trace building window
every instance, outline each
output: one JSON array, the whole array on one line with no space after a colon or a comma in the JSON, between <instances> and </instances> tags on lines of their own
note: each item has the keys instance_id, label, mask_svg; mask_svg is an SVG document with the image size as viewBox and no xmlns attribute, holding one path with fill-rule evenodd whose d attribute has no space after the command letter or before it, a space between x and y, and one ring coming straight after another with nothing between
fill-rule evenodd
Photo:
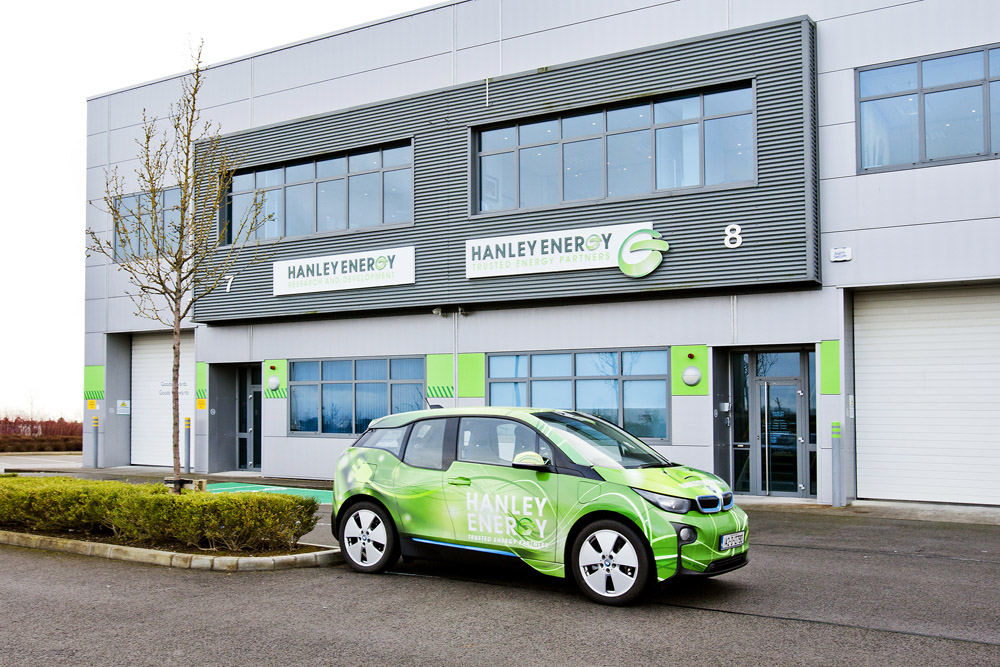
<instances>
[{"instance_id":1,"label":"building window","mask_svg":"<svg viewBox=\"0 0 1000 667\"><path fill-rule=\"evenodd\" d=\"M263 199L261 216L271 216L250 238L268 239L283 236L301 236L315 233L359 229L381 225L413 222L412 145L405 144L325 157L311 161L264 167L235 174L220 223L226 227L227 240L231 242L233 233L252 212L255 193L260 192Z\"/></svg>"},{"instance_id":2,"label":"building window","mask_svg":"<svg viewBox=\"0 0 1000 667\"><path fill-rule=\"evenodd\" d=\"M180 222L180 189L175 187L162 190L160 198L154 205L148 193L130 194L117 199L117 209L122 217L126 233L124 236L116 224L114 231L114 246L116 261L123 261L155 251L150 238L153 230L159 228L162 232L165 247L161 247L161 253L170 252L177 238L177 227ZM154 226L150 222L156 217L158 225Z\"/></svg>"},{"instance_id":3,"label":"building window","mask_svg":"<svg viewBox=\"0 0 1000 667\"><path fill-rule=\"evenodd\" d=\"M643 438L668 439L668 353L666 349L641 350L560 352L492 355L488 358L488 393L490 406L524 406L576 410L601 417Z\"/></svg>"},{"instance_id":4,"label":"building window","mask_svg":"<svg viewBox=\"0 0 1000 667\"><path fill-rule=\"evenodd\" d=\"M1000 156L1000 48L993 47L953 54L926 57L889 65L860 69L857 74L859 133L859 163L861 171L904 168L946 161L959 161Z\"/></svg>"},{"instance_id":5,"label":"building window","mask_svg":"<svg viewBox=\"0 0 1000 667\"><path fill-rule=\"evenodd\" d=\"M555 118L532 120L477 132L478 212L485 212L552 205L567 202L642 195L654 192L753 182L755 170L753 94L749 83L736 88L670 97L635 104L589 110Z\"/></svg>"},{"instance_id":6,"label":"building window","mask_svg":"<svg viewBox=\"0 0 1000 667\"><path fill-rule=\"evenodd\" d=\"M424 400L425 363L423 357L415 358L343 359L293 361L289 363L289 430L294 433L339 434L362 434L372 421L385 415L422 409Z\"/></svg>"}]
</instances>

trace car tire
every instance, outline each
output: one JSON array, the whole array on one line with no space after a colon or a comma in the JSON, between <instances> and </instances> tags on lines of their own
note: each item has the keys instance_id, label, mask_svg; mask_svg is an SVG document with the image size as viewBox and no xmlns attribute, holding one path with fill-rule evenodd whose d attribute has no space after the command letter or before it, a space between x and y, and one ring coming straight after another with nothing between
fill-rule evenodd
<instances>
[{"instance_id":1,"label":"car tire","mask_svg":"<svg viewBox=\"0 0 1000 667\"><path fill-rule=\"evenodd\" d=\"M384 508L374 502L364 501L351 506L340 526L338 541L347 564L356 571L366 573L376 573L381 572L395 564L399 556L398 537L392 520Z\"/></svg>"},{"instance_id":2,"label":"car tire","mask_svg":"<svg viewBox=\"0 0 1000 667\"><path fill-rule=\"evenodd\" d=\"M576 537L571 547L570 565L575 581L584 594L598 603L618 606L630 604L644 593L651 576L651 561L644 540L636 530L622 521L603 519L587 525Z\"/></svg>"}]
</instances>

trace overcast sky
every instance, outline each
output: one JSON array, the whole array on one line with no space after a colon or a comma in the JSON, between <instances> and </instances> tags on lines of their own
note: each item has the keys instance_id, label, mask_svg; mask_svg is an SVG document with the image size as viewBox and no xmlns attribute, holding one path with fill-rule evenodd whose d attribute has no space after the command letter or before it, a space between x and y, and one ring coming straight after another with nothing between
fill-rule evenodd
<instances>
[{"instance_id":1,"label":"overcast sky","mask_svg":"<svg viewBox=\"0 0 1000 667\"><path fill-rule=\"evenodd\" d=\"M303 0L222 2L177 0L161 3L93 0L89 2L47 2L13 3L4 10L5 37L0 42L4 65L0 127L3 133L0 166L4 241L0 246L0 346L4 359L0 376L0 415L17 413L81 419L82 406L84 306L86 98L188 70L191 45L204 39L204 60L210 64L434 4L434 0L307 1Z\"/></svg>"}]
</instances>

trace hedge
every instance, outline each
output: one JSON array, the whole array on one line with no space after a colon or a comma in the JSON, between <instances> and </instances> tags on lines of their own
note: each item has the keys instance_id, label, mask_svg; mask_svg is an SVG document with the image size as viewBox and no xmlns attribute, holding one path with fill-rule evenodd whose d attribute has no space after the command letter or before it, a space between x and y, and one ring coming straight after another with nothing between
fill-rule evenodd
<instances>
[{"instance_id":1,"label":"hedge","mask_svg":"<svg viewBox=\"0 0 1000 667\"><path fill-rule=\"evenodd\" d=\"M292 550L300 537L315 528L318 505L316 499L282 494L246 493L213 494L188 490L179 495L171 494L165 486L150 484L135 485L124 482L83 480L66 477L2 477L0 481L0 526L44 532L75 532L114 538L118 543L159 548L179 545L206 550L255 551Z\"/></svg>"},{"instance_id":2,"label":"hedge","mask_svg":"<svg viewBox=\"0 0 1000 667\"><path fill-rule=\"evenodd\" d=\"M76 452L82 450L82 436L78 435L72 436L31 436L16 434L0 435L0 453L60 452L67 451Z\"/></svg>"}]
</instances>

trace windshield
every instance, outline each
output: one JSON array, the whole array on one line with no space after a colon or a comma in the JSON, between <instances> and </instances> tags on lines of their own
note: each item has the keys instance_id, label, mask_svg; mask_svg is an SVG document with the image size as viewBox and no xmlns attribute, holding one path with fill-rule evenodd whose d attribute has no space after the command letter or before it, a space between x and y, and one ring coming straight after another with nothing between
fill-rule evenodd
<instances>
[{"instance_id":1,"label":"windshield","mask_svg":"<svg viewBox=\"0 0 1000 667\"><path fill-rule=\"evenodd\" d=\"M608 422L588 415L551 412L542 412L534 415L558 432L593 466L612 468L623 468L666 467L675 465L653 449L633 436Z\"/></svg>"}]
</instances>

